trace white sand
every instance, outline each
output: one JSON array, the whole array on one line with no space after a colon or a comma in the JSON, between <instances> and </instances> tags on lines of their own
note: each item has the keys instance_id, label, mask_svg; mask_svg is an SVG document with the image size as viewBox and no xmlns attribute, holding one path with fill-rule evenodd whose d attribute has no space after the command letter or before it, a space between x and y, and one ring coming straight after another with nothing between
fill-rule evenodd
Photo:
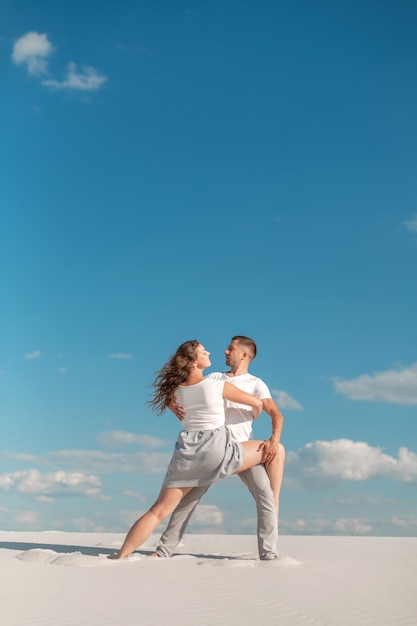
<instances>
[{"instance_id":1,"label":"white sand","mask_svg":"<svg viewBox=\"0 0 417 626\"><path fill-rule=\"evenodd\" d=\"M232 625L342 625L409 626L417 624L417 538L316 537L280 536L282 558L269 564L256 559L256 540L255 536L207 535L186 535L178 555L170 559L151 559L145 555L156 546L156 535L136 554L124 561L111 561L105 557L120 546L124 535L114 534L46 532L0 532L0 623L4 626L70 625L85 626L175 625L192 626L221 624Z\"/></svg>"}]
</instances>

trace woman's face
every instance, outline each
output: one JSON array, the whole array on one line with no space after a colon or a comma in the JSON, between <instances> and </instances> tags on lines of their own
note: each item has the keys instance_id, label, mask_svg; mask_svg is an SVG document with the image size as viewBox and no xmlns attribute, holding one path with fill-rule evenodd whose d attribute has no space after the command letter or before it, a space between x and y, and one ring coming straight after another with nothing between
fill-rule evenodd
<instances>
[{"instance_id":1,"label":"woman's face","mask_svg":"<svg viewBox=\"0 0 417 626\"><path fill-rule=\"evenodd\" d=\"M210 353L204 347L203 345L199 344L197 348L196 349L196 364L198 368L202 370L210 366L211 364L210 357L209 359Z\"/></svg>"}]
</instances>

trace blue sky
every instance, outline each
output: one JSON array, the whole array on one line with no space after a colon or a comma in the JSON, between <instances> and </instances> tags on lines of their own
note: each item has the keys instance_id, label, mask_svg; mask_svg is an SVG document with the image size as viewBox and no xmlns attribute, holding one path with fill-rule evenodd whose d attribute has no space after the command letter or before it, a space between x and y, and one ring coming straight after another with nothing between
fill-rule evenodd
<instances>
[{"instance_id":1,"label":"blue sky","mask_svg":"<svg viewBox=\"0 0 417 626\"><path fill-rule=\"evenodd\" d=\"M158 418L146 407L154 374L183 340L198 338L212 353L212 371L225 369L223 352L233 334L245 334L257 340L259 353L251 371L266 380L286 419L282 440L288 450L279 526L282 533L417 535L417 294L417 115L417 4L413 1L296 1L42 2L4 0L0 9L1 126L0 319L0 527L12 530L123 530L152 503L159 489L180 424L170 413ZM195 532L255 533L255 512L252 499L237 478L229 478L211 488L189 529ZM271 423L265 413L254 426L257 438L268 438Z\"/></svg>"}]
</instances>

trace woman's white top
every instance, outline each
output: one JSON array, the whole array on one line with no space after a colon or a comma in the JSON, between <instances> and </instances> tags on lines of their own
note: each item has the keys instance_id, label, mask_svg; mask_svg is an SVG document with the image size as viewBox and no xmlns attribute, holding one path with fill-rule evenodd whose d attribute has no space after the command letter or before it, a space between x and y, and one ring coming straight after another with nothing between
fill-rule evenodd
<instances>
[{"instance_id":1,"label":"woman's white top","mask_svg":"<svg viewBox=\"0 0 417 626\"><path fill-rule=\"evenodd\" d=\"M206 378L198 383L186 386L180 386L176 389L177 403L185 406L185 416L181 423L184 430L211 430L217 428L225 424L225 416L223 394L224 381L220 377L214 378Z\"/></svg>"}]
</instances>

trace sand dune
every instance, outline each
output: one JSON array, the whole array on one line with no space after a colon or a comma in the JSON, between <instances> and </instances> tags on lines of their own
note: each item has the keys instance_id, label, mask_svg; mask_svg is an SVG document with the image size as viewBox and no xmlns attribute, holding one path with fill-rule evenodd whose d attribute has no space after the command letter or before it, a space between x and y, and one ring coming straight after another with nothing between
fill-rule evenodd
<instances>
[{"instance_id":1,"label":"sand dune","mask_svg":"<svg viewBox=\"0 0 417 626\"><path fill-rule=\"evenodd\" d=\"M42 532L0 532L0 575L1 591L0 618L2 626L86 625L90 626L175 625L253 624L257 625L367 625L414 626L417 622L417 538L316 537L284 536L280 538L281 559L263 563L256 558L256 537L239 535L186 535L178 552L172 559L157 559L147 557L156 545L157 534L126 561L113 561L108 558L121 544L124 534Z\"/></svg>"}]
</instances>

